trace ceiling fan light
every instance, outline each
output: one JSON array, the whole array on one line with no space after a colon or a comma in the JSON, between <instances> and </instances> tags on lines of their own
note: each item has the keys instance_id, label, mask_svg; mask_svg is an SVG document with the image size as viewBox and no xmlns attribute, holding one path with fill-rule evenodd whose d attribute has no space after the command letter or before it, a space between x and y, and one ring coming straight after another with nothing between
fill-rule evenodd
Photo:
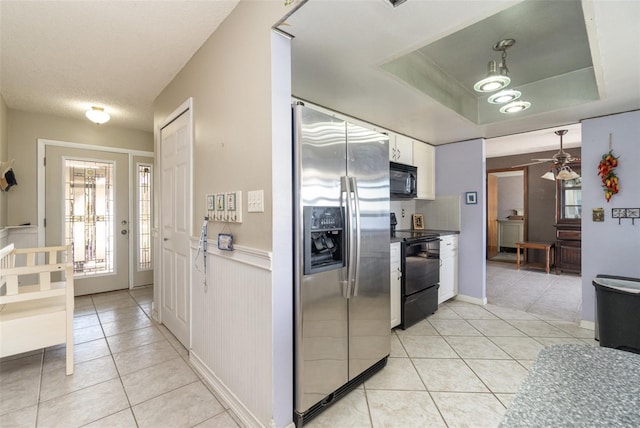
<instances>
[{"instance_id":1,"label":"ceiling fan light","mask_svg":"<svg viewBox=\"0 0 640 428\"><path fill-rule=\"evenodd\" d=\"M521 101L523 100L519 101L515 101L505 105L501 107L499 111L504 114L515 113L523 111L527 109L531 106L531 103L527 101Z\"/></svg>"},{"instance_id":2,"label":"ceiling fan light","mask_svg":"<svg viewBox=\"0 0 640 428\"><path fill-rule=\"evenodd\" d=\"M513 89L506 89L508 90L503 90L490 96L487 101L492 104L503 104L511 102L516 100L521 97L521 92L517 90Z\"/></svg>"},{"instance_id":3,"label":"ceiling fan light","mask_svg":"<svg viewBox=\"0 0 640 428\"><path fill-rule=\"evenodd\" d=\"M558 173L556 177L557 180L569 180L574 179L573 175L571 175L576 173L572 171L570 171L567 167L563 167Z\"/></svg>"},{"instance_id":4,"label":"ceiling fan light","mask_svg":"<svg viewBox=\"0 0 640 428\"><path fill-rule=\"evenodd\" d=\"M110 115L104 111L104 108L92 106L90 110L87 110L85 114L88 119L93 122L97 124L102 124L108 122L110 119Z\"/></svg>"},{"instance_id":5,"label":"ceiling fan light","mask_svg":"<svg viewBox=\"0 0 640 428\"><path fill-rule=\"evenodd\" d=\"M505 74L499 74L497 71L497 66L496 61L493 60L488 62L488 75L484 78L477 82L474 86L474 90L478 92L492 92L503 88L509 85L511 81L509 77Z\"/></svg>"},{"instance_id":6,"label":"ceiling fan light","mask_svg":"<svg viewBox=\"0 0 640 428\"><path fill-rule=\"evenodd\" d=\"M543 179L554 181L555 181L555 177L553 172L551 169L541 176L542 180Z\"/></svg>"}]
</instances>

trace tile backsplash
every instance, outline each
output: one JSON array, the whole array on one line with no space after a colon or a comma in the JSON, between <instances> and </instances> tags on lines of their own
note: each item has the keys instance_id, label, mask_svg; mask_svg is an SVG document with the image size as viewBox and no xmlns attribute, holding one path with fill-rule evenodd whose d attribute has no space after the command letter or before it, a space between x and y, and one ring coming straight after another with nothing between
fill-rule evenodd
<instances>
[{"instance_id":1,"label":"tile backsplash","mask_svg":"<svg viewBox=\"0 0 640 428\"><path fill-rule=\"evenodd\" d=\"M398 223L396 227L397 230L408 229L412 228L412 223L411 215L416 212L416 201L412 199L406 200L390 200L390 211L396 214L396 218ZM403 209L404 211L404 218L403 215Z\"/></svg>"}]
</instances>

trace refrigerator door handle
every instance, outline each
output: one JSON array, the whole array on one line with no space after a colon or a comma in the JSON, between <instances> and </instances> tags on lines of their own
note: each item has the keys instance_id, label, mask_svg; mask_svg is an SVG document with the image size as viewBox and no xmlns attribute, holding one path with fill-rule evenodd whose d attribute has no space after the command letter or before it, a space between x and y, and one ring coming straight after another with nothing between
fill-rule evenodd
<instances>
[{"instance_id":1,"label":"refrigerator door handle","mask_svg":"<svg viewBox=\"0 0 640 428\"><path fill-rule=\"evenodd\" d=\"M347 267L346 280L346 286L343 287L343 297L347 299L350 298L351 294L354 270L353 265L355 258L355 234L352 210L352 191L350 178L346 176L341 176L342 186L342 190L345 194L345 217L346 229L348 230L347 241L347 252L348 250L346 266Z\"/></svg>"},{"instance_id":2,"label":"refrigerator door handle","mask_svg":"<svg viewBox=\"0 0 640 428\"><path fill-rule=\"evenodd\" d=\"M360 250L361 246L361 227L360 222L361 218L360 211L360 203L359 199L357 181L356 177L351 177L351 185L353 194L355 233L355 252L354 280L353 297L356 297L358 292L360 272L360 264L361 254Z\"/></svg>"}]
</instances>

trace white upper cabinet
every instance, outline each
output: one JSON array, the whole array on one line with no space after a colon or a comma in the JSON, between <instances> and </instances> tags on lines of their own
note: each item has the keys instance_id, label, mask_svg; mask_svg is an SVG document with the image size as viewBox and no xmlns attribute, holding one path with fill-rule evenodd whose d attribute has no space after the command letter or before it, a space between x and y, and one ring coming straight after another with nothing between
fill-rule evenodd
<instances>
[{"instance_id":1,"label":"white upper cabinet","mask_svg":"<svg viewBox=\"0 0 640 428\"><path fill-rule=\"evenodd\" d=\"M413 163L417 168L417 198L431 200L435 199L435 147L418 141L413 141Z\"/></svg>"},{"instance_id":2,"label":"white upper cabinet","mask_svg":"<svg viewBox=\"0 0 640 428\"><path fill-rule=\"evenodd\" d=\"M389 149L389 157L390 161L404 164L413 165L413 141L409 138L405 136L396 134L390 134Z\"/></svg>"}]
</instances>

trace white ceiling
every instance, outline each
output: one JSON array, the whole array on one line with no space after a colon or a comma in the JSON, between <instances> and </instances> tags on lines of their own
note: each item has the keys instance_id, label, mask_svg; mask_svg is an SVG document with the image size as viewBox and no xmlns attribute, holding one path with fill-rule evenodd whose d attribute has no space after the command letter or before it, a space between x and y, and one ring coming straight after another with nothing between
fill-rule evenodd
<instances>
[{"instance_id":1,"label":"white ceiling","mask_svg":"<svg viewBox=\"0 0 640 428\"><path fill-rule=\"evenodd\" d=\"M46 1L0 0L0 90L9 108L81 119L92 104L103 108L111 115L111 125L151 131L153 126L153 101L237 4L238 0L187 1Z\"/></svg>"},{"instance_id":2,"label":"white ceiling","mask_svg":"<svg viewBox=\"0 0 640 428\"><path fill-rule=\"evenodd\" d=\"M518 3L513 0L410 0L394 9L383 0L309 0L280 27L293 35L294 95L434 144L484 137L488 138L515 135L504 139L507 149L514 149L518 138L533 140L533 147L520 149L524 151L554 150L559 146L554 130L578 123L580 119L640 108L640 2L633 0L610 1L604 0L584 1L586 27L601 100L570 108L484 125L477 125L379 69L382 63L438 41ZM9 108L83 119L84 111L91 105L104 106L113 118L109 125L146 130L152 130L154 99L238 3L234 0L182 1L40 1L0 0L0 90ZM524 40L519 40L509 53L509 68L515 74L517 56L526 52ZM564 140L568 148L579 134L579 126L568 133ZM488 58L479 65L469 64L468 69L485 73ZM451 50L456 59L465 58L462 47ZM496 33L488 47L504 35ZM531 139L527 132L543 129ZM493 140L486 145L491 156Z\"/></svg>"}]
</instances>

